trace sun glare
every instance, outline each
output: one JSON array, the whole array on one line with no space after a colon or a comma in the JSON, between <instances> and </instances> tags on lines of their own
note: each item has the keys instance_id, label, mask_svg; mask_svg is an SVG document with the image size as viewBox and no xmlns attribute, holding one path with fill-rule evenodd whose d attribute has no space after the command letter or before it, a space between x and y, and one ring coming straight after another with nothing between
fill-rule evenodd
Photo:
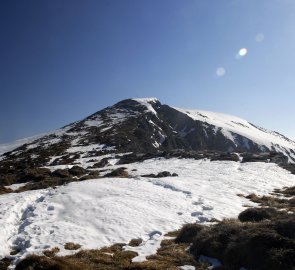
<instances>
[{"instance_id":1,"label":"sun glare","mask_svg":"<svg viewBox=\"0 0 295 270\"><path fill-rule=\"evenodd\" d=\"M242 57L247 55L248 51L246 48L241 48L239 51L239 55Z\"/></svg>"}]
</instances>

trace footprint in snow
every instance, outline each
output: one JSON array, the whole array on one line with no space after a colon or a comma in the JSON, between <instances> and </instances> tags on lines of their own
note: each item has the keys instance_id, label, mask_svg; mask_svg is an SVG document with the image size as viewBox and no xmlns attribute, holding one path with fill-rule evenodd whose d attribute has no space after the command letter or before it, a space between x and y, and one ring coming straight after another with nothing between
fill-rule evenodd
<instances>
[{"instance_id":1,"label":"footprint in snow","mask_svg":"<svg viewBox=\"0 0 295 270\"><path fill-rule=\"evenodd\" d=\"M36 200L36 203L39 203L44 201L45 197L46 196L42 196Z\"/></svg>"},{"instance_id":2,"label":"footprint in snow","mask_svg":"<svg viewBox=\"0 0 295 270\"><path fill-rule=\"evenodd\" d=\"M203 216L199 216L198 218L200 223L207 222L209 219L208 218Z\"/></svg>"},{"instance_id":3,"label":"footprint in snow","mask_svg":"<svg viewBox=\"0 0 295 270\"><path fill-rule=\"evenodd\" d=\"M48 206L47 211L52 211L56 208L54 206Z\"/></svg>"},{"instance_id":4,"label":"footprint in snow","mask_svg":"<svg viewBox=\"0 0 295 270\"><path fill-rule=\"evenodd\" d=\"M204 211L213 210L213 208L214 207L210 206L203 205L202 208Z\"/></svg>"},{"instance_id":5,"label":"footprint in snow","mask_svg":"<svg viewBox=\"0 0 295 270\"><path fill-rule=\"evenodd\" d=\"M199 199L199 200L192 203L194 205L202 205L203 204L203 200L201 199Z\"/></svg>"},{"instance_id":6,"label":"footprint in snow","mask_svg":"<svg viewBox=\"0 0 295 270\"><path fill-rule=\"evenodd\" d=\"M197 212L192 212L191 215L192 217L201 216L203 215L203 213L199 211L195 211Z\"/></svg>"},{"instance_id":7,"label":"footprint in snow","mask_svg":"<svg viewBox=\"0 0 295 270\"><path fill-rule=\"evenodd\" d=\"M149 234L150 239L154 239L157 238L162 235L162 232L158 231L154 231Z\"/></svg>"}]
</instances>

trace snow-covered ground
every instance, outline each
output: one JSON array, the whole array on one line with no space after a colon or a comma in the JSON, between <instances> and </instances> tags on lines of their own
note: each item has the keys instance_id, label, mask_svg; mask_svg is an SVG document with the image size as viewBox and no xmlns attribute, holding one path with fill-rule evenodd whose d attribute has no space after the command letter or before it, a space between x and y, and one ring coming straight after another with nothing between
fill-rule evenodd
<instances>
[{"instance_id":1,"label":"snow-covered ground","mask_svg":"<svg viewBox=\"0 0 295 270\"><path fill-rule=\"evenodd\" d=\"M148 255L155 252L166 232L180 228L184 223L199 222L205 222L212 218L220 219L224 218L235 217L244 209L243 205L253 205L254 204L236 194L240 193L247 194L254 192L258 194L265 194L271 192L274 188L295 185L295 176L274 164L268 163L242 163L227 161L220 161L212 162L205 160L175 159L152 159L141 163L127 164L127 168L132 177L128 178L104 178L73 183L53 189L32 191L0 195L0 225L2 229L0 236L0 258L10 254L11 249L21 249L20 253L15 256L15 263L30 253L41 254L43 249L57 247L61 248L60 255L70 253L62 247L67 242L73 242L81 244L83 248L96 248L120 242L128 243L132 238L143 238L143 242L138 248L125 247L140 253L134 260L138 261L142 260ZM165 170L177 173L179 177L155 178L139 177L143 174L157 173Z\"/></svg>"}]
</instances>

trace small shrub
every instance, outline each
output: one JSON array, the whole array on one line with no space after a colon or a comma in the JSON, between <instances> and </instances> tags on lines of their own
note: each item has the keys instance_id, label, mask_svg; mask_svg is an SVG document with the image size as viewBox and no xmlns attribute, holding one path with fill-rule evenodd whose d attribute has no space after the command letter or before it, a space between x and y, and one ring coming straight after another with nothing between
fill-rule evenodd
<instances>
[{"instance_id":1,"label":"small shrub","mask_svg":"<svg viewBox=\"0 0 295 270\"><path fill-rule=\"evenodd\" d=\"M61 250L57 247L55 247L49 250L49 249L43 251L43 254L48 257L53 257Z\"/></svg>"},{"instance_id":2,"label":"small shrub","mask_svg":"<svg viewBox=\"0 0 295 270\"><path fill-rule=\"evenodd\" d=\"M275 226L276 231L281 235L288 238L295 239L295 221L294 214L292 215L285 215L285 217L281 217L276 221Z\"/></svg>"},{"instance_id":3,"label":"small shrub","mask_svg":"<svg viewBox=\"0 0 295 270\"><path fill-rule=\"evenodd\" d=\"M125 178L129 177L129 176L128 172L127 172L125 167L120 167L105 175L105 177L118 177Z\"/></svg>"},{"instance_id":4,"label":"small shrub","mask_svg":"<svg viewBox=\"0 0 295 270\"><path fill-rule=\"evenodd\" d=\"M26 182L31 181L38 182L43 180L49 176L50 174L50 170L46 168L36 168L32 169L29 169L24 172L24 174L19 181L22 182Z\"/></svg>"},{"instance_id":5,"label":"small shrub","mask_svg":"<svg viewBox=\"0 0 295 270\"><path fill-rule=\"evenodd\" d=\"M130 246L135 247L139 246L142 242L143 240L140 238L136 239L132 239L128 244Z\"/></svg>"},{"instance_id":6,"label":"small shrub","mask_svg":"<svg viewBox=\"0 0 295 270\"><path fill-rule=\"evenodd\" d=\"M70 169L69 168L69 173L75 176L79 176L83 175L87 173L87 172L88 171L83 168L79 166L76 165L74 166Z\"/></svg>"},{"instance_id":7,"label":"small shrub","mask_svg":"<svg viewBox=\"0 0 295 270\"><path fill-rule=\"evenodd\" d=\"M177 236L175 240L176 243L192 243L194 239L204 228L205 227L198 224L187 224L185 225L184 225Z\"/></svg>"},{"instance_id":8,"label":"small shrub","mask_svg":"<svg viewBox=\"0 0 295 270\"><path fill-rule=\"evenodd\" d=\"M71 176L68 169L59 169L55 170L53 173L52 171L52 176L57 177L63 178L67 178L71 177Z\"/></svg>"},{"instance_id":9,"label":"small shrub","mask_svg":"<svg viewBox=\"0 0 295 270\"><path fill-rule=\"evenodd\" d=\"M278 211L273 208L249 208L239 214L238 219L242 222L259 222L266 219L270 219L276 215Z\"/></svg>"},{"instance_id":10,"label":"small shrub","mask_svg":"<svg viewBox=\"0 0 295 270\"><path fill-rule=\"evenodd\" d=\"M110 165L107 158L104 158L98 162L97 162L91 167L94 168L100 168L104 167L108 165Z\"/></svg>"},{"instance_id":11,"label":"small shrub","mask_svg":"<svg viewBox=\"0 0 295 270\"><path fill-rule=\"evenodd\" d=\"M0 260L0 270L7 270L11 262L11 259L7 258L4 258Z\"/></svg>"},{"instance_id":12,"label":"small shrub","mask_svg":"<svg viewBox=\"0 0 295 270\"><path fill-rule=\"evenodd\" d=\"M219 259L226 269L238 269L245 266L247 269L268 270L277 270L294 269L295 265L295 248L294 233L295 215L288 215L284 212L282 213L278 212L269 222L247 222L243 223L233 220L226 220L210 226L203 230L195 237L190 251L198 258L201 254ZM253 209L251 209L249 216L246 220L253 220ZM261 213L255 211L254 216L256 219L256 214L259 213L259 218Z\"/></svg>"},{"instance_id":13,"label":"small shrub","mask_svg":"<svg viewBox=\"0 0 295 270\"><path fill-rule=\"evenodd\" d=\"M76 250L82 247L81 246L81 245L76 243L70 242L69 242L65 244L64 247L65 249L70 250Z\"/></svg>"}]
</instances>

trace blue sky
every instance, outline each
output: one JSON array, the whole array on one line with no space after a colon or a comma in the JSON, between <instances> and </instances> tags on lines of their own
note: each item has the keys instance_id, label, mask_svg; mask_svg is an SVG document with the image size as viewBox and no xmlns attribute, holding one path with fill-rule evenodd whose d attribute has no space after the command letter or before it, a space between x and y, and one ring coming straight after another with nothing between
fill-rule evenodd
<instances>
[{"instance_id":1,"label":"blue sky","mask_svg":"<svg viewBox=\"0 0 295 270\"><path fill-rule=\"evenodd\" d=\"M186 108L195 108L232 114L246 119L255 124L278 131L295 140L295 127L293 118L295 114L295 1L291 0L101 0L58 0L42 1L36 0L16 1L5 0L0 2L0 144L20 138L52 130L74 121L81 119L107 106L129 97L157 97L163 103ZM247 48L247 54L242 57L236 57L241 48Z\"/></svg>"}]
</instances>

